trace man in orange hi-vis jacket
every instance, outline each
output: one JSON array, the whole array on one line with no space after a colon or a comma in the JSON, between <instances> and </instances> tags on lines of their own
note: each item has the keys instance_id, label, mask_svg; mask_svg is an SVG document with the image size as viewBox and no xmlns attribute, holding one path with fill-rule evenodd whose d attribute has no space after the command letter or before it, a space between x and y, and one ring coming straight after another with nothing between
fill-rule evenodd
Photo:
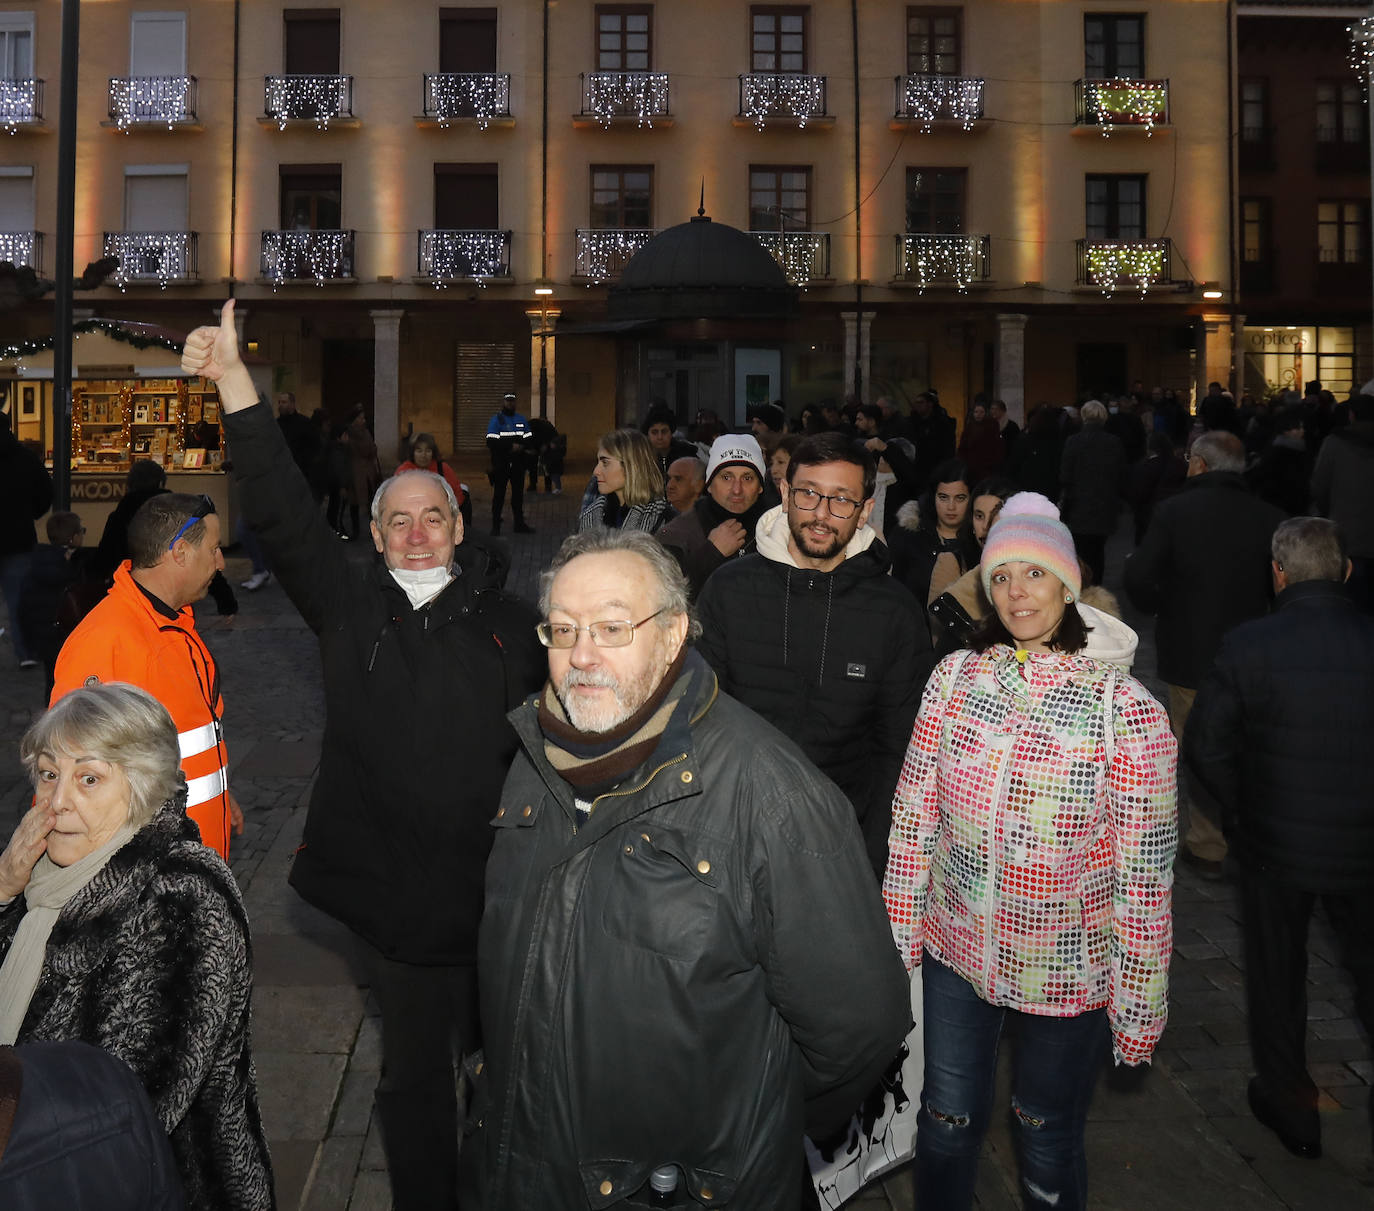
<instances>
[{"instance_id":1,"label":"man in orange hi-vis jacket","mask_svg":"<svg viewBox=\"0 0 1374 1211\"><path fill-rule=\"evenodd\" d=\"M216 663L195 628L191 604L205 597L210 580L222 566L219 520L208 497L173 493L150 498L135 514L127 531L131 558L119 566L108 594L77 626L58 654L52 703L71 690L96 683L124 682L139 686L155 696L169 712L178 731L182 768L188 784L187 815L198 825L203 842L228 860L230 831L241 835L244 819L227 786L227 758L220 721L223 708Z\"/></svg>"}]
</instances>

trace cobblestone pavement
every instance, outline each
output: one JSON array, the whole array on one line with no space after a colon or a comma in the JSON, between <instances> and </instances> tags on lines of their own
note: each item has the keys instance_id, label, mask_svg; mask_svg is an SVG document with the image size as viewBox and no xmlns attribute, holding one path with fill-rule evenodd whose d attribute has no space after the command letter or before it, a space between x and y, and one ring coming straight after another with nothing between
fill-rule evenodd
<instances>
[{"instance_id":1,"label":"cobblestone pavement","mask_svg":"<svg viewBox=\"0 0 1374 1211\"><path fill-rule=\"evenodd\" d=\"M240 613L228 626L203 602L197 617L223 671L232 786L246 811L247 832L233 844L233 864L254 928L255 1056L282 1209L318 1211L383 1211L390 1206L383 1156L370 1111L379 1065L379 1021L353 957L347 932L300 901L285 883L318 757L323 715L316 643L274 582L255 594L240 593ZM1325 1159L1315 1163L1295 1160L1249 1114L1244 1100L1248 1071L1239 927L1233 884L1206 882L1180 867L1176 889L1171 1018L1153 1068L1142 1073L1104 1073L1087 1133L1092 1207L1110 1209L1307 1208L1336 1211L1374 1206L1374 1167L1367 1102L1374 1079L1374 1061L1354 1019L1351 987L1336 965L1332 941L1320 921L1314 930L1309 977L1309 1060L1321 1090ZM30 797L18 758L18 738L41 707L41 675L17 670L7 643L0 642L0 841L8 836ZM526 495L526 514L537 533L505 538L512 555L511 587L533 596L539 573L571 527L586 471L566 476L564 496ZM980 1172L979 1206L1006 1210L1019 1205L1007 1121L1000 1116L988 1140ZM854 1204L871 1211L912 1207L909 1178L899 1174L871 1188ZM490 512L484 469L464 463L460 472L473 491L476 529L487 532ZM1152 625L1126 612L1143 640L1136 670L1154 689ZM1109 549L1108 585L1116 585L1128 540L1124 528ZM235 585L247 576L247 562L230 553L228 571ZM1004 1062L999 1104L1009 1104ZM355 543L358 559L368 558L368 543Z\"/></svg>"}]
</instances>

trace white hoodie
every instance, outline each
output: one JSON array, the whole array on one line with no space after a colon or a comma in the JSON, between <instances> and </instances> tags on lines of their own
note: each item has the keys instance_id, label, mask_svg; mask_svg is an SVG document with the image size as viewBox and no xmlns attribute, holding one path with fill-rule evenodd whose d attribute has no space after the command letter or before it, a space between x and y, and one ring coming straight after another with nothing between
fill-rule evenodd
<instances>
[{"instance_id":1,"label":"white hoodie","mask_svg":"<svg viewBox=\"0 0 1374 1211\"><path fill-rule=\"evenodd\" d=\"M765 512L756 524L755 539L758 552L773 561L790 567L801 568L792 555L788 544L790 533L785 506L779 505ZM848 559L867 549L879 536L867 523L859 527L845 548L844 558Z\"/></svg>"},{"instance_id":2,"label":"white hoodie","mask_svg":"<svg viewBox=\"0 0 1374 1211\"><path fill-rule=\"evenodd\" d=\"M1109 614L1079 600L1077 608L1088 631L1087 646L1080 654L1111 663L1127 672L1131 669L1138 645L1138 636L1131 627Z\"/></svg>"}]
</instances>

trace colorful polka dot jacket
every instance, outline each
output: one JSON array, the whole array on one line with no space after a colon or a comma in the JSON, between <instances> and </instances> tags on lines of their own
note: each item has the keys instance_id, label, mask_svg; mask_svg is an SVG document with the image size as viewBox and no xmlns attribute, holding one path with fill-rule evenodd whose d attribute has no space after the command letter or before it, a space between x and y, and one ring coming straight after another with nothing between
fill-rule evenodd
<instances>
[{"instance_id":1,"label":"colorful polka dot jacket","mask_svg":"<svg viewBox=\"0 0 1374 1211\"><path fill-rule=\"evenodd\" d=\"M1118 669L1082 654L1020 653L998 644L984 653L956 652L942 661L927 685L896 792L884 893L897 944L909 969L920 962L923 947L966 978L987 1002L1042 1016L1070 1016L1107 1005L1117 1062L1147 1062L1166 1022L1171 923L1172 867L1177 843L1176 746L1164 709L1138 681ZM1110 733L1103 701L1111 694Z\"/></svg>"}]
</instances>

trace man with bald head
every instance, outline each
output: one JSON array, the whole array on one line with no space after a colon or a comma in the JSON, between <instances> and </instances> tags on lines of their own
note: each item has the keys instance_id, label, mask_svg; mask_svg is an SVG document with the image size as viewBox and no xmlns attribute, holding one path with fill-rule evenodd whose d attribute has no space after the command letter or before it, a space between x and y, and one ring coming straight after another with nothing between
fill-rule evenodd
<instances>
[{"instance_id":1,"label":"man with bald head","mask_svg":"<svg viewBox=\"0 0 1374 1211\"><path fill-rule=\"evenodd\" d=\"M240 358L230 301L217 327L199 328L188 337L182 366L217 383L243 508L283 587L321 642L326 722L319 772L290 882L304 898L353 930L382 1011L383 1064L376 1102L396 1210L456 1205L457 1121L454 1060L477 1047L475 951L493 817L517 741L504 715L543 680L533 607L501 590L490 555L464 538L464 525L451 489L440 475L414 470L386 480L371 502L371 533L379 558L366 567L351 559L328 525Z\"/></svg>"},{"instance_id":2,"label":"man with bald head","mask_svg":"<svg viewBox=\"0 0 1374 1211\"><path fill-rule=\"evenodd\" d=\"M691 509L704 490L705 482L705 466L697 456L689 456L676 459L669 464L666 477L665 494L667 501L676 514L682 514Z\"/></svg>"}]
</instances>

